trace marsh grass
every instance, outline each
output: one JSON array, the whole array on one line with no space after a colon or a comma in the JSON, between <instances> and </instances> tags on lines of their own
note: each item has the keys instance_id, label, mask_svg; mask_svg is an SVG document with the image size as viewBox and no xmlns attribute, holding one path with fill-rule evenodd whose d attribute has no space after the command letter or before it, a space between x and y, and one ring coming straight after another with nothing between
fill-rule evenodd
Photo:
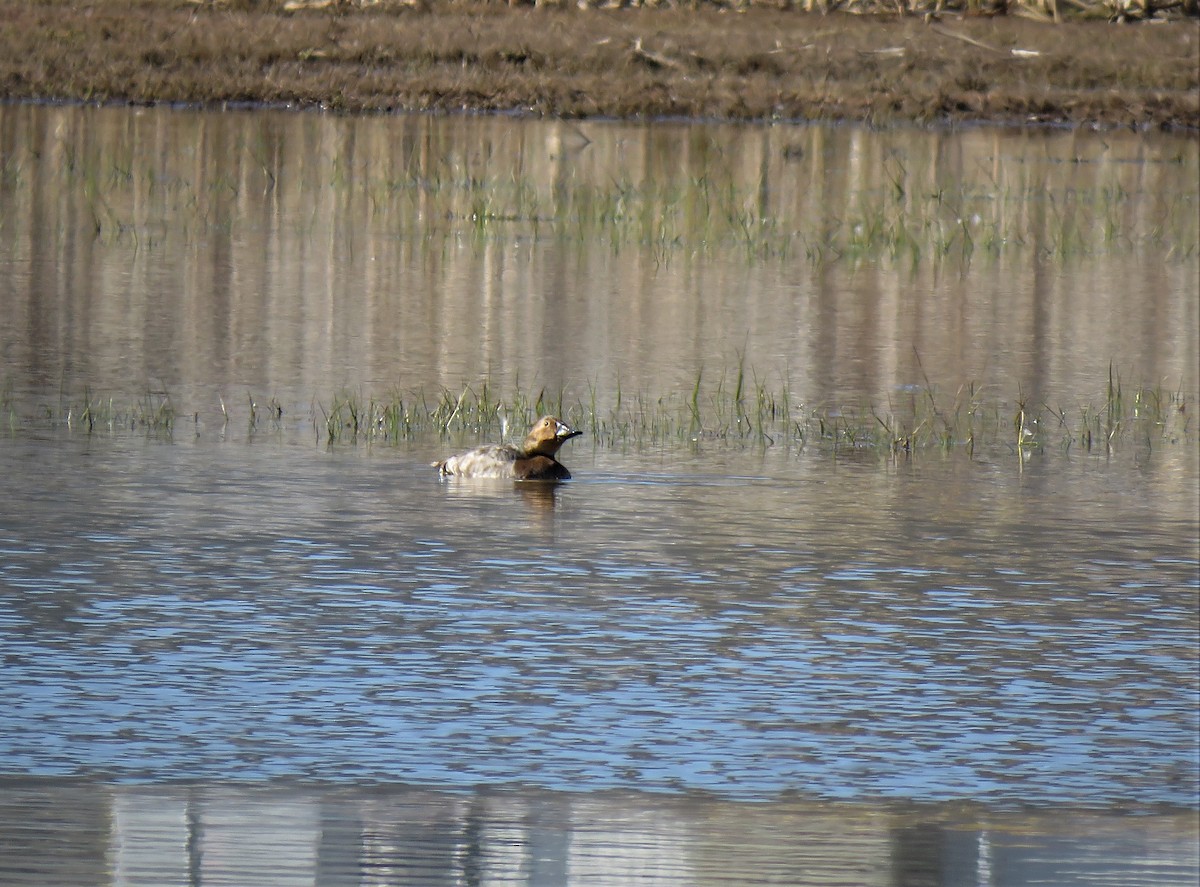
<instances>
[{"instance_id":1,"label":"marsh grass","mask_svg":"<svg viewBox=\"0 0 1200 887\"><path fill-rule=\"evenodd\" d=\"M598 407L598 385L589 385L586 397L571 398L562 391L514 389L503 395L487 383L436 392L392 390L379 395L347 390L313 402L307 420L296 420L312 429L314 443L328 447L401 443L431 434L461 441L518 439L539 415L553 413L586 432L597 447L628 449L717 445L721 447L808 450L834 455L866 451L894 459L961 450L969 455L1000 450L1027 455L1038 453L1113 455L1124 448L1153 449L1196 442L1193 402L1182 392L1142 386L1130 390L1113 371L1104 402L1065 408L1031 400L1019 391L1011 402L987 395L971 382L945 394L924 384L887 403L817 404L796 399L787 378L773 386L740 364L707 382L700 372L690 389L659 395L618 390L609 408ZM138 432L171 438L180 422L167 391L150 391L126 407L86 390L81 398L23 415L9 389L0 390L0 418L8 435L41 425L86 435ZM247 395L247 439L266 428L281 433L289 429L281 404L273 397L263 403ZM233 410L222 403L220 425L227 430ZM191 414L198 427L203 415Z\"/></svg>"},{"instance_id":2,"label":"marsh grass","mask_svg":"<svg viewBox=\"0 0 1200 887\"><path fill-rule=\"evenodd\" d=\"M142 430L158 436L171 437L177 424L177 411L169 393L162 389L148 387L138 398L121 403L111 396L100 396L86 386L77 400L61 389L56 404L43 403L31 410L24 410L9 381L0 391L0 418L7 432L14 435L29 427L64 428L69 431L89 434L114 433Z\"/></svg>"},{"instance_id":3,"label":"marsh grass","mask_svg":"<svg viewBox=\"0 0 1200 887\"><path fill-rule=\"evenodd\" d=\"M586 397L573 400L563 392L514 390L503 397L487 383L439 392L436 396L395 391L379 398L345 391L331 398L329 407L316 403L312 423L319 443L336 445L378 442L395 443L420 435L435 434L460 439L517 439L540 414L553 413L587 432L598 447L630 448L708 444L816 450L833 454L850 450L867 450L897 458L932 452L1003 450L1022 452L1111 453L1124 446L1153 447L1197 441L1191 417L1194 406L1183 392L1144 387L1127 392L1115 370L1111 371L1105 402L1068 409L1030 401L1020 390L1012 402L985 396L978 386L966 382L950 395L943 395L926 382L890 404L816 405L797 400L787 377L773 387L739 361L735 367L721 371L711 383L699 372L690 390L657 395L623 392L618 380L610 408L599 408L597 386L589 383Z\"/></svg>"},{"instance_id":4,"label":"marsh grass","mask_svg":"<svg viewBox=\"0 0 1200 887\"><path fill-rule=\"evenodd\" d=\"M518 439L539 415L554 414L587 433L595 446L624 449L699 445L810 450L833 455L864 450L894 459L941 452L1007 452L1112 455L1126 449L1148 450L1197 443L1194 396L1162 387L1128 386L1115 367L1110 368L1103 401L1066 407L1035 400L1019 388L1011 400L996 396L967 381L952 392L939 391L926 380L903 391L887 403L813 403L798 396L786 374L773 383L756 373L740 355L736 364L708 375L701 369L689 389L658 394L624 389L619 378L608 391L591 381L582 397L574 397L564 389L524 388L518 383L503 394L488 382L432 392L394 388L380 394L346 390L312 401L308 416L287 415L277 397L261 401L248 392L245 403L247 439L264 430L283 433L307 426L318 446L394 445L431 434L456 441ZM9 381L0 386L0 427L11 437L39 427L89 435L139 433L170 439L179 427L179 412L168 391L152 388L126 404L87 389L75 400L60 392L58 404L23 409ZM224 437L240 410L219 398L218 424ZM194 412L187 414L198 430L209 416Z\"/></svg>"}]
</instances>

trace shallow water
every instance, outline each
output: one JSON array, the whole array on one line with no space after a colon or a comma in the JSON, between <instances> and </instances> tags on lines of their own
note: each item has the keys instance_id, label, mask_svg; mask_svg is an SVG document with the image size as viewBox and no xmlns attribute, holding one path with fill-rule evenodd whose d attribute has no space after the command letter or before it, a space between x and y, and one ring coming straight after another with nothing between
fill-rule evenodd
<instances>
[{"instance_id":1,"label":"shallow water","mask_svg":"<svg viewBox=\"0 0 1200 887\"><path fill-rule=\"evenodd\" d=\"M736 356L807 403L881 405L977 380L987 397L1045 399L1070 411L1103 402L1110 367L1196 404L1197 222L1170 209L1195 198L1193 143L1151 137L655 127L582 124L592 141L546 155L573 131L561 124L0 108L7 161L0 235L4 434L0 438L0 881L7 883L281 883L280 859L296 883L706 883L1191 883L1197 876L1200 453L1184 412L1176 439L1125 435L1110 452L998 445L898 457L716 437L570 441L561 455L576 478L559 486L440 481L428 463L476 440L421 432L396 443L322 445L320 404L342 385L364 392L545 386L580 399L681 397ZM693 222L669 244L632 235L626 223L584 224L579 202L623 160L635 182L671 176L671 157L736 191L755 177L736 162L750 140L760 145L761 200L780 225L803 226L819 176L846 199L821 211L847 217L879 186L871 157L934 187L986 168L1004 232L1054 239L1068 227L1011 220L1124 194L1071 234L1071 250L1025 242L967 262L863 255L813 263L801 256L809 235L749 253L713 221ZM82 395L170 400L177 416L169 434L102 422L88 435L78 415ZM500 192L526 208L518 222L471 218L471 201ZM409 188L412 165L490 185ZM247 404L271 397L283 415L249 421ZM543 183L567 210L528 211ZM570 155L575 165L544 180L542 160Z\"/></svg>"},{"instance_id":2,"label":"shallow water","mask_svg":"<svg viewBox=\"0 0 1200 887\"><path fill-rule=\"evenodd\" d=\"M297 446L68 439L0 442L0 496L22 507L0 519L4 723L0 756L11 779L0 803L0 879L7 883L451 883L474 872L480 883L661 883L1193 883L1200 870L1195 842L1197 570L1194 469L1166 458L1123 488L1099 460L1014 464L965 461L895 466L745 453L735 478L725 456L692 455L686 473L630 474L628 457L572 443L577 480L561 486L456 485L431 478L424 462L440 444L326 451Z\"/></svg>"},{"instance_id":3,"label":"shallow water","mask_svg":"<svg viewBox=\"0 0 1200 887\"><path fill-rule=\"evenodd\" d=\"M3 499L23 504L2 523L6 677L3 756L12 772L64 776L102 773L136 780L298 777L462 785L521 782L562 790L613 788L702 789L752 799L800 789L820 796L1116 805L1188 804L1195 796L1197 559L1192 534L1197 477L1183 465L1157 465L1123 488L1096 462L1013 466L959 461L893 468L743 454L739 474L701 454L655 477L629 473L629 457L575 446L576 481L560 487L444 483L429 473L424 445L365 453L292 447L69 440L3 443Z\"/></svg>"}]
</instances>

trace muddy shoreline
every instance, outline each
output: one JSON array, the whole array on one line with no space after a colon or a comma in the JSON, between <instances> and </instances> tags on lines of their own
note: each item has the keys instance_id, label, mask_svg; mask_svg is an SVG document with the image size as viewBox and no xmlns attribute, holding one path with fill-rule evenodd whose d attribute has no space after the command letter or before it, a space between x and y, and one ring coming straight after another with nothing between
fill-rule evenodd
<instances>
[{"instance_id":1,"label":"muddy shoreline","mask_svg":"<svg viewBox=\"0 0 1200 887\"><path fill-rule=\"evenodd\" d=\"M1200 130L1200 23L1192 16L1124 25L1098 21L1039 22L1013 15L915 17L808 13L756 7L740 12L718 9L576 9L434 2L419 6L339 7L290 11L254 2L236 7L157 0L31 0L0 12L0 100L165 103L207 106L261 103L347 112L446 111L508 112L567 117L860 121L874 124L970 122Z\"/></svg>"}]
</instances>

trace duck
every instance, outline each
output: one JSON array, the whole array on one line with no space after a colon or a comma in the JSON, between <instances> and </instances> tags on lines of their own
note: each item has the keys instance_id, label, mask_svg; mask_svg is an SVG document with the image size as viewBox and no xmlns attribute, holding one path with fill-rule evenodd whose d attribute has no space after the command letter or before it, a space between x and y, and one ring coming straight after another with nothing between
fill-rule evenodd
<instances>
[{"instance_id":1,"label":"duck","mask_svg":"<svg viewBox=\"0 0 1200 887\"><path fill-rule=\"evenodd\" d=\"M468 478L509 478L517 480L569 480L572 474L554 457L566 441L582 434L555 417L547 415L539 419L533 426L521 445L501 444L485 445L431 464L441 475Z\"/></svg>"}]
</instances>

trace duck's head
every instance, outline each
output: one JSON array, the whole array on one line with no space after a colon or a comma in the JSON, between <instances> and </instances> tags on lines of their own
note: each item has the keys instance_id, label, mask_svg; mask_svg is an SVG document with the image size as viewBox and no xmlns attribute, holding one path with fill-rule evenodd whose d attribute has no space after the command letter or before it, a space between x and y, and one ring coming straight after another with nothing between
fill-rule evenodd
<instances>
[{"instance_id":1,"label":"duck's head","mask_svg":"<svg viewBox=\"0 0 1200 887\"><path fill-rule=\"evenodd\" d=\"M554 456L564 442L583 433L573 429L553 416L544 416L535 423L525 440L523 448L526 455Z\"/></svg>"}]
</instances>

